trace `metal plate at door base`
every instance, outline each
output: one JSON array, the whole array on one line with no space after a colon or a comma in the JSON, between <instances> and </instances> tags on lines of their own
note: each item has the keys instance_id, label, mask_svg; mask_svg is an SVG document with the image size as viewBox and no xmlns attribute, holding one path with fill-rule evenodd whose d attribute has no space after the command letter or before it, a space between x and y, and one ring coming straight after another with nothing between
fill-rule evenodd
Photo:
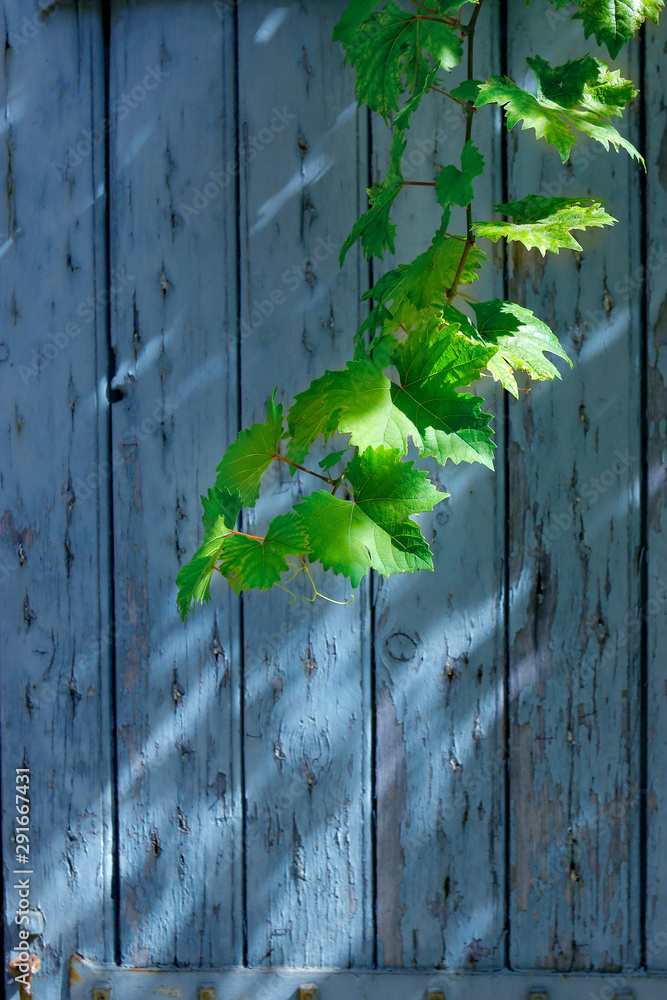
<instances>
[{"instance_id":1,"label":"metal plate at door base","mask_svg":"<svg viewBox=\"0 0 667 1000\"><path fill-rule=\"evenodd\" d=\"M223 970L139 969L98 966L74 955L70 965L70 1000L162 1000L166 997L176 1000L342 1000L441 1000L587 1000L592 997L602 1000L665 1000L667 996L667 976L577 975L502 972L493 974L430 972L355 971L330 969L288 969L252 970L235 968Z\"/></svg>"}]
</instances>

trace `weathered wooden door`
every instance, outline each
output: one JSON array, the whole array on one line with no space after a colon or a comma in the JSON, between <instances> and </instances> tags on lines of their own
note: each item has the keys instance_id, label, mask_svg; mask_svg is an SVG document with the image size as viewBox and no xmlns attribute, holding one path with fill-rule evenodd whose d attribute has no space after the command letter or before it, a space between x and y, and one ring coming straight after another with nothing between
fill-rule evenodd
<instances>
[{"instance_id":1,"label":"weathered wooden door","mask_svg":"<svg viewBox=\"0 0 667 1000\"><path fill-rule=\"evenodd\" d=\"M667 971L665 576L664 504L667 163L663 25L629 48L623 70L644 88L628 128L647 156L646 182L628 159L584 150L572 166L512 133L506 141L490 111L475 124L488 167L487 205L531 191L601 194L620 223L569 261L518 251L486 274L484 291L524 301L551 322L576 363L557 386L538 386L516 405L487 396L497 422L496 474L470 467L433 471L454 497L429 523L436 573L370 582L347 607L288 601L283 593L235 598L220 585L209 608L180 625L173 578L200 538L199 497L238 426L260 416L274 384L286 402L324 367L343 363L364 310L358 300L373 276L356 250L339 272L336 254L388 157L387 131L357 110L352 79L330 34L343 0L112 0L108 9L86 0L4 0L1 257L3 446L1 527L3 856L6 958L18 944L16 768L30 775L29 945L41 958L36 997L65 996L69 956L124 967L403 969L415 978L318 978L323 996L421 996L444 985L448 997L525 997L536 982L556 997L664 996L664 983L646 976ZM580 26L542 4L510 0L487 9L477 75L510 67L520 78L525 55L540 52L557 62L583 51ZM419 117L405 175L428 178L462 141L462 118L436 99ZM427 244L438 219L429 189L396 203L402 254ZM176 995L211 981L205 974L179 972L146 990ZM265 997L289 996L302 979L275 974L248 986ZM79 962L74 991L111 981ZM248 979L213 979L219 996L238 997ZM285 474L270 485L285 497L300 486ZM334 577L321 588L339 601L350 592ZM113 995L136 987L114 979Z\"/></svg>"}]
</instances>

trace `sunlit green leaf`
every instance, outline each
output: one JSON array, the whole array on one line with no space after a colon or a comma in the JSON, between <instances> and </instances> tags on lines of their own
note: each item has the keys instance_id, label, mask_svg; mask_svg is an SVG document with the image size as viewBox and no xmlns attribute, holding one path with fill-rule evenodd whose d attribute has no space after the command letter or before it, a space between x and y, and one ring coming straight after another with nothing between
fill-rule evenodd
<instances>
[{"instance_id":1,"label":"sunlit green leaf","mask_svg":"<svg viewBox=\"0 0 667 1000\"><path fill-rule=\"evenodd\" d=\"M348 577L355 588L370 567L385 576L398 572L432 569L431 552L418 526L410 519L411 515L429 511L447 495L437 490L428 480L425 472L414 469L412 462L401 460L397 452L381 449L370 449L354 457L347 467L346 478L354 492L354 500L347 500L324 491L314 493L297 503L296 510L309 539L311 558L319 560L325 568Z\"/></svg>"}]
</instances>

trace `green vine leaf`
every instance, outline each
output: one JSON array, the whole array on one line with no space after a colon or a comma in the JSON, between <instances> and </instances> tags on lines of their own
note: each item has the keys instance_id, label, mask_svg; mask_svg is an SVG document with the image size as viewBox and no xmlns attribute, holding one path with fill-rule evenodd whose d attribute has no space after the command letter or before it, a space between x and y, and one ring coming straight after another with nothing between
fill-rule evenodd
<instances>
[{"instance_id":1,"label":"green vine leaf","mask_svg":"<svg viewBox=\"0 0 667 1000\"><path fill-rule=\"evenodd\" d=\"M403 11L393 0L389 0L379 12L369 12L370 4L351 0L334 31L334 38L340 39L345 50L345 63L356 65L355 91L359 101L386 118L391 111L398 111L400 98L407 89L412 96L424 94L433 69L450 70L460 63L462 52L462 42L460 36L452 26L417 8L413 11Z\"/></svg>"},{"instance_id":2,"label":"green vine leaf","mask_svg":"<svg viewBox=\"0 0 667 1000\"><path fill-rule=\"evenodd\" d=\"M354 41L354 37L361 24L369 18L374 8L378 6L380 0L350 0L341 17L334 27L331 40L340 42L346 50Z\"/></svg>"},{"instance_id":3,"label":"green vine leaf","mask_svg":"<svg viewBox=\"0 0 667 1000\"><path fill-rule=\"evenodd\" d=\"M382 259L385 250L395 253L395 242L396 226L390 219L391 208L404 183L401 166L401 160L407 144L402 130L395 133L392 143L389 170L382 184L374 183L367 191L370 202L370 209L357 220L340 251L339 260L341 266L348 251L360 236L363 251L367 259L374 255Z\"/></svg>"},{"instance_id":4,"label":"green vine leaf","mask_svg":"<svg viewBox=\"0 0 667 1000\"><path fill-rule=\"evenodd\" d=\"M204 533L202 544L189 561L180 570L176 579L178 590L177 602L180 610L181 618L184 622L192 604L198 600L202 603L210 601L210 582L224 545L234 527L242 507L242 500L239 491L216 487L208 491L208 496L202 496Z\"/></svg>"},{"instance_id":5,"label":"green vine leaf","mask_svg":"<svg viewBox=\"0 0 667 1000\"><path fill-rule=\"evenodd\" d=\"M494 299L486 302L473 304L477 323L476 334L486 344L497 347L497 351L488 364L489 372L517 399L519 392L514 375L514 371L524 371L534 380L552 380L561 377L556 367L543 355L548 352L572 364L556 337L547 325L537 318L530 310L515 303Z\"/></svg>"},{"instance_id":6,"label":"green vine leaf","mask_svg":"<svg viewBox=\"0 0 667 1000\"><path fill-rule=\"evenodd\" d=\"M350 0L333 32L345 49L345 62L356 65L356 97L383 116L394 132L386 178L369 187L369 209L358 219L340 251L340 263L358 238L367 259L395 251L396 229L390 214L399 192L408 184L432 186L443 214L430 246L414 259L387 271L363 297L373 305L354 337L354 355L341 370L326 371L295 397L284 424L282 407L269 400L266 421L241 432L221 459L214 489L203 499L203 543L178 574L178 606L185 619L194 600L208 601L212 573L217 567L236 592L282 586L286 571L309 573L304 556L348 577L356 587L371 567L384 575L432 567L431 552L413 517L445 498L406 457L409 447L440 463L477 462L493 468L492 418L469 390L484 373L491 376L517 398L516 371L540 381L561 378L555 359L570 361L551 329L524 306L496 298L482 303L460 289L474 281L487 257L476 240L504 238L543 253L582 249L573 232L615 224L599 199L533 196L495 206L503 220L473 222L472 199L486 163L471 135L478 109L492 103L503 107L510 129L519 124L556 148L565 162L579 136L593 138L605 148L624 149L643 164L640 154L611 124L637 95L632 83L590 54L553 67L539 55L526 60L536 77L536 93L527 92L507 76L473 79L473 44L482 0L478 0L467 23L462 12L476 0L405 0L406 11L393 0ZM402 166L412 115L430 90L465 105L466 127L459 165L448 164L434 180L405 181ZM292 510L273 518L264 539L233 530L242 506L255 506L265 472L276 458L331 488L300 499ZM656 19L664 0L574 0L587 37L593 33L614 55L647 16ZM318 438L328 442L334 434L347 436L348 446L319 458L319 472L302 464ZM459 63L466 39L467 79L448 92L441 87L440 75ZM466 209L464 233L449 232L453 206ZM343 468L348 450L354 453L340 476L330 470ZM458 297L472 304L474 323L468 306L455 307ZM285 438L288 452L283 458L278 449ZM561 10L567 0L550 0Z\"/></svg>"},{"instance_id":7,"label":"green vine leaf","mask_svg":"<svg viewBox=\"0 0 667 1000\"><path fill-rule=\"evenodd\" d=\"M444 209L451 203L465 208L473 200L473 180L481 175L484 169L484 158L472 141L467 141L463 147L461 155L461 170L452 165L444 167L439 173L436 182L436 196L439 203Z\"/></svg>"},{"instance_id":8,"label":"green vine leaf","mask_svg":"<svg viewBox=\"0 0 667 1000\"><path fill-rule=\"evenodd\" d=\"M564 163L568 160L577 130L601 143L608 150L610 143L616 150L621 147L644 165L641 155L608 121L609 117L622 114L623 108L637 93L630 82L622 78L618 71L610 71L607 64L589 55L553 68L539 56L526 60L537 77L537 97L524 90L508 77L493 76L480 86L476 104L477 108L492 102L504 107L508 126L511 130L522 120L522 129L534 129L537 137L556 147Z\"/></svg>"},{"instance_id":9,"label":"green vine leaf","mask_svg":"<svg viewBox=\"0 0 667 1000\"><path fill-rule=\"evenodd\" d=\"M391 122L391 126L394 131L407 131L410 126L410 121L412 113L418 108L424 95L437 83L438 73L437 67L425 76L421 87L413 93L411 97L405 102L400 110L394 116Z\"/></svg>"},{"instance_id":10,"label":"green vine leaf","mask_svg":"<svg viewBox=\"0 0 667 1000\"><path fill-rule=\"evenodd\" d=\"M605 44L612 58L616 58L622 46L630 40L646 19L650 19L657 23L659 14L664 5L663 0L574 0L578 9L573 18L583 20L584 32L586 38L593 34L599 44ZM559 10L572 0L552 0Z\"/></svg>"},{"instance_id":11,"label":"green vine leaf","mask_svg":"<svg viewBox=\"0 0 667 1000\"><path fill-rule=\"evenodd\" d=\"M422 457L434 457L440 464L478 461L493 468L493 446L489 424L492 417L480 411L480 398L456 391L479 378L497 348L482 344L472 344L457 335L458 326L444 327L437 320L411 333L403 343L393 340L393 350L384 357L398 370L399 382L391 381L369 357L349 362L345 371L328 372L297 397L288 415L288 425L293 436L289 446L288 459L300 463L318 436L323 433L325 440L336 430L350 434L350 443L360 449L384 447L406 454L410 436Z\"/></svg>"},{"instance_id":12,"label":"green vine leaf","mask_svg":"<svg viewBox=\"0 0 667 1000\"><path fill-rule=\"evenodd\" d=\"M268 526L266 537L262 540L239 534L230 536L226 541L221 552L222 559L221 570L236 593L253 589L268 590L280 581L282 574L290 569L286 556L304 554L309 551L308 539L302 522L292 510L273 519Z\"/></svg>"},{"instance_id":13,"label":"green vine leaf","mask_svg":"<svg viewBox=\"0 0 667 1000\"><path fill-rule=\"evenodd\" d=\"M355 588L371 567L386 577L393 573L433 568L430 549L417 525L409 516L430 510L448 495L437 490L429 481L425 472L414 469L414 463L401 460L397 452L380 448L355 455L344 474L354 490L354 501L345 500L324 491L314 493L297 503L296 510L309 539L311 550L311 561L318 559L324 567L349 578Z\"/></svg>"},{"instance_id":14,"label":"green vine leaf","mask_svg":"<svg viewBox=\"0 0 667 1000\"><path fill-rule=\"evenodd\" d=\"M478 462L493 469L494 444L490 427L491 417L480 410L481 398L457 390L477 380L495 352L493 347L470 344L457 335L457 327L443 328L436 319L431 325L410 332L406 340L398 344L392 359L399 375L399 385L392 384L392 399L394 406L410 421L412 438L421 456L433 457L443 466L448 459L457 464L461 462Z\"/></svg>"},{"instance_id":15,"label":"green vine leaf","mask_svg":"<svg viewBox=\"0 0 667 1000\"><path fill-rule=\"evenodd\" d=\"M464 252L464 241L448 236L446 230L449 223L449 210L445 209L440 227L434 237L430 247L409 264L402 264L385 274L362 298L372 298L385 307L390 306L391 321L397 326L414 312L443 301L443 297L452 285ZM478 277L478 271L487 256L478 246L473 246L467 255L461 277L461 284L470 283Z\"/></svg>"},{"instance_id":16,"label":"green vine leaf","mask_svg":"<svg viewBox=\"0 0 667 1000\"><path fill-rule=\"evenodd\" d=\"M339 451L328 454L325 458L318 462L318 466L324 471L327 472L339 462L349 449L346 448Z\"/></svg>"},{"instance_id":17,"label":"green vine leaf","mask_svg":"<svg viewBox=\"0 0 667 1000\"><path fill-rule=\"evenodd\" d=\"M288 447L287 457L292 461L300 464L319 435L323 434L326 441L336 430L351 434L350 443L363 449L372 446L384 446L397 449L404 453L407 449L407 436L410 429L400 411L395 411L391 400L391 382L376 365L367 358L348 362L345 371L328 371L297 396L288 413L288 425L292 438Z\"/></svg>"},{"instance_id":18,"label":"green vine leaf","mask_svg":"<svg viewBox=\"0 0 667 1000\"><path fill-rule=\"evenodd\" d=\"M450 91L452 97L474 104L478 96L480 87L483 81L474 79L467 79Z\"/></svg>"},{"instance_id":19,"label":"green vine leaf","mask_svg":"<svg viewBox=\"0 0 667 1000\"><path fill-rule=\"evenodd\" d=\"M217 468L215 486L223 489L238 490L244 507L254 505L259 495L260 482L264 474L276 457L280 440L283 434L283 425L282 404L276 406L274 402L275 391L267 405L267 419L265 423L256 423L239 434L237 438L229 447Z\"/></svg>"},{"instance_id":20,"label":"green vine leaf","mask_svg":"<svg viewBox=\"0 0 667 1000\"><path fill-rule=\"evenodd\" d=\"M571 234L571 230L583 230L590 227L601 227L614 224L616 220L605 212L601 202L585 198L554 198L537 195L529 195L522 200L494 206L496 211L512 218L513 222L480 222L475 225L476 237L486 237L495 242L504 237L510 241L519 241L529 250L536 246L544 256L547 250L558 253L560 248L582 250L581 246Z\"/></svg>"}]
</instances>

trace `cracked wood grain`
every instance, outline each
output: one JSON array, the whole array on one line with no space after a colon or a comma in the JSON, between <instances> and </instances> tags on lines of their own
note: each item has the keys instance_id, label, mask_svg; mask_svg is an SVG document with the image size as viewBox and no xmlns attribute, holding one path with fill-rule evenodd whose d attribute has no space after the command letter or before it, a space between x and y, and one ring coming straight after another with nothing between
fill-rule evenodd
<instances>
[{"instance_id":1,"label":"cracked wood grain","mask_svg":"<svg viewBox=\"0 0 667 1000\"><path fill-rule=\"evenodd\" d=\"M116 359L118 400L113 405L115 567L116 585L121 951L125 963L218 966L238 963L243 955L238 603L228 590L213 582L213 602L181 625L175 601L175 575L202 539L199 495L207 489L225 443L236 432L236 211L232 167L235 161L233 9L195 0L189 4L114 3L111 12L110 105L130 109L118 117L111 139L111 263L116 272L133 276L131 292L117 298L112 309L112 340ZM207 172L222 172L221 182L212 181Z\"/></svg>"},{"instance_id":2,"label":"cracked wood grain","mask_svg":"<svg viewBox=\"0 0 667 1000\"><path fill-rule=\"evenodd\" d=\"M575 197L590 192L607 200L610 212L620 220L614 230L583 235L584 254L541 257L516 245L511 254L511 295L549 322L575 361L574 370L564 370L562 383L534 386L526 398L510 405L511 517L510 709L511 773L510 959L512 967L559 970L615 970L633 963L639 939L639 686L638 642L619 646L617 637L638 601L640 399L637 372L640 339L638 295L627 282L640 261L639 176L631 161L584 145L575 165L563 167L554 149L510 133L509 198L521 197L528 191ZM508 17L522 28L509 34L509 66L520 67L525 56L539 51L557 65L585 50L579 23L564 16L544 46L544 13L511 2ZM638 49L632 45L622 56L622 74L638 80ZM631 133L637 126L630 114L628 121Z\"/></svg>"},{"instance_id":3,"label":"cracked wood grain","mask_svg":"<svg viewBox=\"0 0 667 1000\"><path fill-rule=\"evenodd\" d=\"M372 911L369 663L367 589L363 586L349 607L303 601L313 593L303 574L289 586L298 595L293 605L284 591L244 595L245 726L248 955L250 965L369 965L372 959ZM359 300L368 274L357 253L350 255L341 274L337 254L361 208L366 154L365 114L357 111L352 72L343 70L343 54L330 38L341 4L330 0L282 6L259 0L239 6L239 131L241 138L241 363L242 425L261 418L274 385L286 404L326 367L340 367L350 355L351 339L360 322ZM286 508L309 483L291 479L285 465L268 473L260 499L247 524L265 526L269 517ZM314 576L327 596L343 600L351 593L343 578L320 574Z\"/></svg>"},{"instance_id":4,"label":"cracked wood grain","mask_svg":"<svg viewBox=\"0 0 667 1000\"><path fill-rule=\"evenodd\" d=\"M64 7L57 18L44 17L26 33L26 5L8 0L3 5L2 130L0 208L0 297L3 313L0 354L0 390L4 410L0 514L0 616L3 625L0 652L0 722L2 729L2 815L5 953L17 945L15 881L15 768L30 768L30 906L43 917L43 929L31 947L40 954L39 993L48 1000L59 998L69 955L78 950L107 962L113 959L109 665L108 481L97 473L108 459L105 401L100 391L107 364L106 312L89 308L105 281L104 157L99 147L70 170L65 165L68 147L81 139L80 129L103 117L103 35L99 8ZM39 931L39 915L30 926Z\"/></svg>"},{"instance_id":5,"label":"cracked wood grain","mask_svg":"<svg viewBox=\"0 0 667 1000\"><path fill-rule=\"evenodd\" d=\"M58 1000L70 953L109 963L115 956L112 872L110 651L116 641L121 955L126 964L230 965L308 965L370 966L429 967L488 970L503 967L505 952L503 622L504 483L502 458L494 475L468 465L435 473L453 497L423 522L437 570L375 584L375 706L371 702L369 589L347 608L289 600L281 592L244 598L242 651L239 602L215 581L212 604L181 626L175 604L174 575L201 538L199 497L238 424L259 418L274 384L283 385L285 402L323 369L346 360L368 271L358 251L338 274L337 250L364 204L367 136L341 52L329 39L341 3L113 3L111 15L111 256L112 448L108 449L104 146L78 143L103 121L104 42L99 6L54 4L30 38L23 37L24 8L5 0L4 117L0 289L5 321L0 343L0 388L6 411L0 516L1 703L4 857L12 858L13 768L26 763L33 773L34 905L44 916L38 996ZM648 969L667 970L665 603L664 557L667 129L664 108L664 27L647 31L648 242L641 256L637 170L628 159L584 146L575 170L532 138L510 136L510 195L599 193L620 221L615 231L584 235L585 253L546 258L511 247L512 295L553 325L576 361L560 384L537 387L510 408L510 955L513 968L610 971L637 966L643 917ZM416 118L405 168L411 180L457 158L462 132L458 113L435 97ZM565 11L545 42L544 12L511 1L510 67L536 51L558 63L589 48ZM638 580L644 558L648 567L647 913L640 914ZM396 204L401 260L427 245L440 214L429 191L410 189ZM640 294L647 280L648 550L640 552ZM282 469L270 472L255 518L263 523L306 487ZM373 915L372 712L376 730L377 928ZM489 162L499 151L488 108L476 116L474 137ZM113 477L116 621L111 624L108 482ZM374 125L372 179L380 179L387 159L387 131ZM316 578L332 598L350 594L341 579ZM637 49L630 47L623 70L638 81ZM236 242L236 179L241 174L240 248ZM12 947L12 896L8 890L5 948ZM477 73L497 71L480 44ZM236 81L234 21L238 16L240 59ZM492 281L478 297L503 293ZM241 776L242 695L245 771Z\"/></svg>"},{"instance_id":6,"label":"cracked wood grain","mask_svg":"<svg viewBox=\"0 0 667 1000\"><path fill-rule=\"evenodd\" d=\"M475 388L493 412L499 459L495 473L480 466L427 463L432 479L452 496L419 521L433 549L434 571L378 580L375 619L377 679L378 962L386 966L486 969L502 967L504 960L504 730L502 589L504 544L503 403L493 406L500 387L488 377ZM425 98L412 128L404 162L406 180L433 180L439 167L457 161L465 133L465 113L460 106L435 93ZM398 227L398 255L374 266L377 275L401 260L409 260L428 246L442 214L431 189L408 187L399 197L391 214ZM473 137L488 165L484 176L476 185L475 211L483 218L501 198L499 159L502 151L491 113L475 115ZM490 6L480 18L476 43L476 74L498 72L499 14ZM495 252L471 293L481 299L502 295L502 260ZM378 117L374 131L372 180L382 180L388 163L390 134ZM465 232L465 212L457 209L449 231ZM452 74L448 90L465 77L465 65Z\"/></svg>"},{"instance_id":7,"label":"cracked wood grain","mask_svg":"<svg viewBox=\"0 0 667 1000\"><path fill-rule=\"evenodd\" d=\"M667 408L667 373L665 367L667 352L667 242L665 235L667 220L667 112L665 108L664 56L664 25L662 30L652 27L646 31L646 74L644 82L646 107L647 167L647 237L643 280L648 298L647 354L648 426L647 472L648 502L647 535L647 601L645 609L648 645L647 654L647 852L646 963L648 970L667 971L667 861L665 851L667 832L667 797L665 783L665 763L667 752L667 672L665 668L665 650L667 642L667 478L664 471L667 454L667 429L665 423ZM637 622L633 622L628 630L636 630Z\"/></svg>"}]
</instances>

